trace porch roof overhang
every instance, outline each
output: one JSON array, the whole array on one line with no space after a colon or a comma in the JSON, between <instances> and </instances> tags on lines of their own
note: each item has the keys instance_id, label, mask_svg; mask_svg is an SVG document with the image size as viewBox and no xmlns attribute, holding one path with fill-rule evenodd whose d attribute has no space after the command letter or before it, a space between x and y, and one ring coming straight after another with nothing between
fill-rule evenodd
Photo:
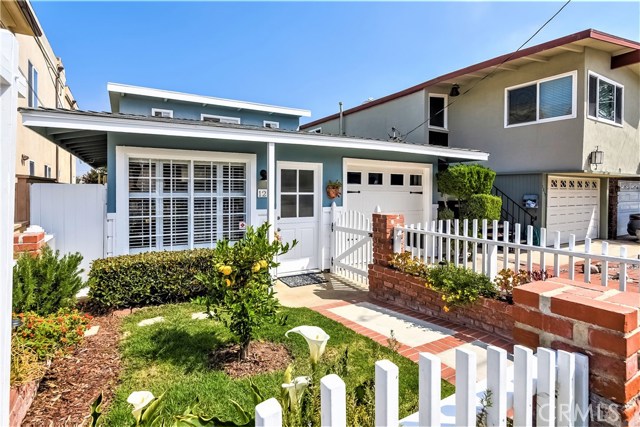
<instances>
[{"instance_id":1,"label":"porch roof overhang","mask_svg":"<svg viewBox=\"0 0 640 427\"><path fill-rule=\"evenodd\" d=\"M437 157L449 161L488 161L489 153L476 150L396 142L275 129L189 120L73 110L49 109L35 109L21 108L22 123L78 157L87 163L95 167L105 166L107 162L107 133L140 134L254 142L309 146L314 146L388 152L396 152Z\"/></svg>"}]
</instances>

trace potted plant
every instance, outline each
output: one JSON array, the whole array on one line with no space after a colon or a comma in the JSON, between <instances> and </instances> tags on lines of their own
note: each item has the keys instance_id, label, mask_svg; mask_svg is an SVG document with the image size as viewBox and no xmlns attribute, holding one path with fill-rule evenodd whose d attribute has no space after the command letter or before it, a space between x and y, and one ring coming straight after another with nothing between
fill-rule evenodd
<instances>
[{"instance_id":1,"label":"potted plant","mask_svg":"<svg viewBox=\"0 0 640 427\"><path fill-rule=\"evenodd\" d=\"M336 181L329 180L326 187L326 191L327 195L330 199L334 199L341 196L341 194L342 184L340 180L334 180Z\"/></svg>"}]
</instances>

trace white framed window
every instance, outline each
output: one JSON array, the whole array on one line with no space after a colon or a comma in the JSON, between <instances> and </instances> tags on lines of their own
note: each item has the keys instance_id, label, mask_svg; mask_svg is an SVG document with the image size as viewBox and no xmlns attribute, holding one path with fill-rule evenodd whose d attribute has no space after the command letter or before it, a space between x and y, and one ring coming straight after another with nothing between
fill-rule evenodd
<instances>
[{"instance_id":1,"label":"white framed window","mask_svg":"<svg viewBox=\"0 0 640 427\"><path fill-rule=\"evenodd\" d=\"M448 102L448 96L444 94L429 94L428 115L429 120L428 124L428 128L448 130L448 110L447 106Z\"/></svg>"},{"instance_id":2,"label":"white framed window","mask_svg":"<svg viewBox=\"0 0 640 427\"><path fill-rule=\"evenodd\" d=\"M270 121L264 120L263 123L263 127L277 129L279 128L279 122L275 121Z\"/></svg>"},{"instance_id":3,"label":"white framed window","mask_svg":"<svg viewBox=\"0 0 640 427\"><path fill-rule=\"evenodd\" d=\"M35 176L35 161L31 160L29 160L29 175L31 176Z\"/></svg>"},{"instance_id":4,"label":"white framed window","mask_svg":"<svg viewBox=\"0 0 640 427\"><path fill-rule=\"evenodd\" d=\"M201 119L202 121L211 122L231 124L240 124L241 122L240 118L236 117L222 116L219 115L201 114Z\"/></svg>"},{"instance_id":5,"label":"white framed window","mask_svg":"<svg viewBox=\"0 0 640 427\"><path fill-rule=\"evenodd\" d=\"M118 232L121 237L116 244L118 253L136 253L158 250L179 250L214 246L220 239L239 240L244 234L246 225L254 223L256 216L254 203L249 196L256 189L249 177L255 175L255 154L213 153L196 151L116 147L117 168L120 172L116 178L118 218Z\"/></svg>"},{"instance_id":6,"label":"white framed window","mask_svg":"<svg viewBox=\"0 0 640 427\"><path fill-rule=\"evenodd\" d=\"M575 118L577 101L576 95L577 71L561 74L511 87L505 89L505 128Z\"/></svg>"},{"instance_id":7,"label":"white framed window","mask_svg":"<svg viewBox=\"0 0 640 427\"><path fill-rule=\"evenodd\" d=\"M321 134L322 132L322 127L319 127L312 129L307 132L311 133L316 133Z\"/></svg>"},{"instance_id":8,"label":"white framed window","mask_svg":"<svg viewBox=\"0 0 640 427\"><path fill-rule=\"evenodd\" d=\"M38 94L38 74L37 70L29 60L28 62L28 77L27 75L29 89L28 96L28 107L35 108L39 107Z\"/></svg>"},{"instance_id":9,"label":"white framed window","mask_svg":"<svg viewBox=\"0 0 640 427\"><path fill-rule=\"evenodd\" d=\"M587 111L588 117L604 122L617 125L622 125L624 98L624 86L614 81L590 71L588 77L588 107Z\"/></svg>"},{"instance_id":10,"label":"white framed window","mask_svg":"<svg viewBox=\"0 0 640 427\"><path fill-rule=\"evenodd\" d=\"M152 108L152 116L155 117L173 118L173 110L163 109Z\"/></svg>"},{"instance_id":11,"label":"white framed window","mask_svg":"<svg viewBox=\"0 0 640 427\"><path fill-rule=\"evenodd\" d=\"M52 176L52 171L51 166L47 165L44 165L44 177L47 178L51 178Z\"/></svg>"}]
</instances>

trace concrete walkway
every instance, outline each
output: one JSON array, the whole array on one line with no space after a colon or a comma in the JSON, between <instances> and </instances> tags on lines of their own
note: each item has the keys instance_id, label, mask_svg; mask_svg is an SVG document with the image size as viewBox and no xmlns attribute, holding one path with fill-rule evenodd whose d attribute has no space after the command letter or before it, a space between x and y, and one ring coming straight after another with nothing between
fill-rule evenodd
<instances>
[{"instance_id":1,"label":"concrete walkway","mask_svg":"<svg viewBox=\"0 0 640 427\"><path fill-rule=\"evenodd\" d=\"M419 352L427 352L437 355L442 361L442 378L455 384L455 348L462 347L474 351L477 355L477 364L478 380L486 379L486 347L491 344L504 349L511 355L513 349L512 343L485 332L459 325L381 302L369 300L366 288L345 281L327 273L328 282L324 284L290 288L278 281L275 288L281 304L292 307L308 307L385 346L389 346L389 338L393 335L400 345L397 352L417 363Z\"/></svg>"}]
</instances>

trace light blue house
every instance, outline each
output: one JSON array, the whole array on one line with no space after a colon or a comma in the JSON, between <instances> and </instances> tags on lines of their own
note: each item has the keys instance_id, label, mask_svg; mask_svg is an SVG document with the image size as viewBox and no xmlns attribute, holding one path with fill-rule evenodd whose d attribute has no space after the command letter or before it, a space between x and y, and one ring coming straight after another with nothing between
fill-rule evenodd
<instances>
[{"instance_id":1,"label":"light blue house","mask_svg":"<svg viewBox=\"0 0 640 427\"><path fill-rule=\"evenodd\" d=\"M330 239L333 201L335 213L348 209L370 214L378 206L384 211L403 213L408 222L424 222L433 219L434 184L438 161L486 161L490 155L481 151L304 132L298 129L299 118L311 115L305 110L117 84L108 84L112 113L41 109L22 109L23 123L93 166L108 166L107 216L112 225L113 255L154 250L176 250L213 246L218 239L240 239L246 227L269 221L285 241L298 240L299 244L281 260L279 275L330 268ZM342 196L331 201L324 188L331 179L343 181Z\"/></svg>"}]
</instances>

